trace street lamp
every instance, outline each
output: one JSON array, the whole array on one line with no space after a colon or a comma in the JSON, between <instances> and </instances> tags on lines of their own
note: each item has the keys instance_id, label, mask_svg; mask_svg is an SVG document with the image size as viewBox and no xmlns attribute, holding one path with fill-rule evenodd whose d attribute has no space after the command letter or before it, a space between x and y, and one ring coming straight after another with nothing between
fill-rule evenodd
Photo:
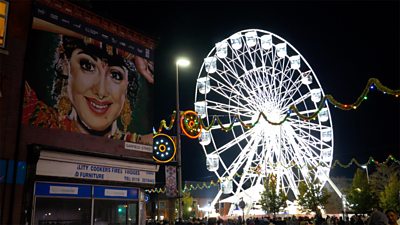
<instances>
[{"instance_id":1,"label":"street lamp","mask_svg":"<svg viewBox=\"0 0 400 225\"><path fill-rule=\"evenodd\" d=\"M367 180L369 184L369 180L368 167L366 163L365 165L361 165L362 168L366 170Z\"/></svg>"},{"instance_id":2,"label":"street lamp","mask_svg":"<svg viewBox=\"0 0 400 225\"><path fill-rule=\"evenodd\" d=\"M178 58L176 62L176 115L176 129L177 133L176 135L177 141L176 139L177 153L177 160L178 164L177 168L178 176L178 219L182 218L182 178L181 157L181 147L180 132L181 134L180 125L180 117L179 96L179 66L186 67L190 65L190 61L184 58Z\"/></svg>"}]
</instances>

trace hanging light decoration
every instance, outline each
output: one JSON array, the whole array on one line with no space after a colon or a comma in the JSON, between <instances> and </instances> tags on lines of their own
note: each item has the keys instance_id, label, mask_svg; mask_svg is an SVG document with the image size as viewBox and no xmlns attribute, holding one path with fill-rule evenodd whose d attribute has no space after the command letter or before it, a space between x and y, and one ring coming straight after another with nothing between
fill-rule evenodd
<instances>
[{"instance_id":1,"label":"hanging light decoration","mask_svg":"<svg viewBox=\"0 0 400 225\"><path fill-rule=\"evenodd\" d=\"M200 124L198 115L196 112L189 110L184 112L180 119L180 125L183 132L186 136L192 139L198 138L200 136L201 132L202 129Z\"/></svg>"},{"instance_id":2,"label":"hanging light decoration","mask_svg":"<svg viewBox=\"0 0 400 225\"><path fill-rule=\"evenodd\" d=\"M153 137L153 159L157 162L162 163L166 163L172 160L174 157L176 153L176 148L175 143L170 136L167 135L162 133L159 133Z\"/></svg>"}]
</instances>

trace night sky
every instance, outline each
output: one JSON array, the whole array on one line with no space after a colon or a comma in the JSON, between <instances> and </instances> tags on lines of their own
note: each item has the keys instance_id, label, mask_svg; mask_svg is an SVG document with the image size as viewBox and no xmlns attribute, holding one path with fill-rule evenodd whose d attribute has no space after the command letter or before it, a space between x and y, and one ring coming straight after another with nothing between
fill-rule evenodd
<instances>
[{"instance_id":1,"label":"night sky","mask_svg":"<svg viewBox=\"0 0 400 225\"><path fill-rule=\"evenodd\" d=\"M156 39L157 43L155 55L155 92L156 101L154 126L158 127L160 119L168 119L175 108L175 61L178 56L187 56L192 62L190 68L180 68L180 105L182 110L193 109L196 80L203 60L216 43L241 30L254 28L269 31L282 37L296 48L308 62L316 74L325 93L331 94L342 103L353 103L361 93L370 77L376 77L385 85L393 89L400 89L399 57L400 5L400 1L327 1L323 2L315 1L280 1L272 2L250 1L226 1L220 2L208 1L204 2L192 1L157 2L153 1L142 2L126 1L94 1L91 8L100 14L135 30L140 31ZM334 158L346 164L353 158L364 164L370 155L380 161L385 160L391 153L395 158L400 159L400 97L389 96L377 91L373 91L357 110L343 111L330 105L334 135ZM207 171L204 154L198 141L182 136L183 178L189 180L208 181L215 178L214 174ZM348 169L335 168L330 172L331 176L352 176L355 166Z\"/></svg>"}]
</instances>

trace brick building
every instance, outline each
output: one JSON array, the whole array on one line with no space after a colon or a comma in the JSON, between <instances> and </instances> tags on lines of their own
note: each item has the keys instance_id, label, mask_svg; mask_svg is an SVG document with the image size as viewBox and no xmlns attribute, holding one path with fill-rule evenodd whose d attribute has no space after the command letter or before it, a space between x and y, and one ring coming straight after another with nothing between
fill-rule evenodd
<instances>
[{"instance_id":1,"label":"brick building","mask_svg":"<svg viewBox=\"0 0 400 225\"><path fill-rule=\"evenodd\" d=\"M136 63L153 63L154 40L146 36L95 14L65 0L14 1L0 0L0 105L0 224L99 224L103 221L121 224L143 224L145 217L144 189L154 187L157 167L152 159L152 140L151 136L153 103L152 82ZM87 89L82 91L84 84ZM76 62L73 57L78 57Z\"/></svg>"}]
</instances>

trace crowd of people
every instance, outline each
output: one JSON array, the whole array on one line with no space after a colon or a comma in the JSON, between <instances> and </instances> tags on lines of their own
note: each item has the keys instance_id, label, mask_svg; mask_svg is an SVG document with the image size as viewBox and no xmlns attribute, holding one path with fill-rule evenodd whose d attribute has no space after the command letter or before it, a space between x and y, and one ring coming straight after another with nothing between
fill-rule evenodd
<instances>
[{"instance_id":1,"label":"crowd of people","mask_svg":"<svg viewBox=\"0 0 400 225\"><path fill-rule=\"evenodd\" d=\"M229 219L213 218L195 218L185 221L180 220L175 222L175 225L240 225L245 223L245 225L400 225L399 213L394 210L388 210L384 213L381 209L376 209L368 215L353 215L350 217L343 218L342 216L327 215L324 217L320 216L312 217L305 216L279 217L271 217L267 216L261 217L250 217L243 221L241 216ZM148 221L146 225L173 225L166 221Z\"/></svg>"}]
</instances>

